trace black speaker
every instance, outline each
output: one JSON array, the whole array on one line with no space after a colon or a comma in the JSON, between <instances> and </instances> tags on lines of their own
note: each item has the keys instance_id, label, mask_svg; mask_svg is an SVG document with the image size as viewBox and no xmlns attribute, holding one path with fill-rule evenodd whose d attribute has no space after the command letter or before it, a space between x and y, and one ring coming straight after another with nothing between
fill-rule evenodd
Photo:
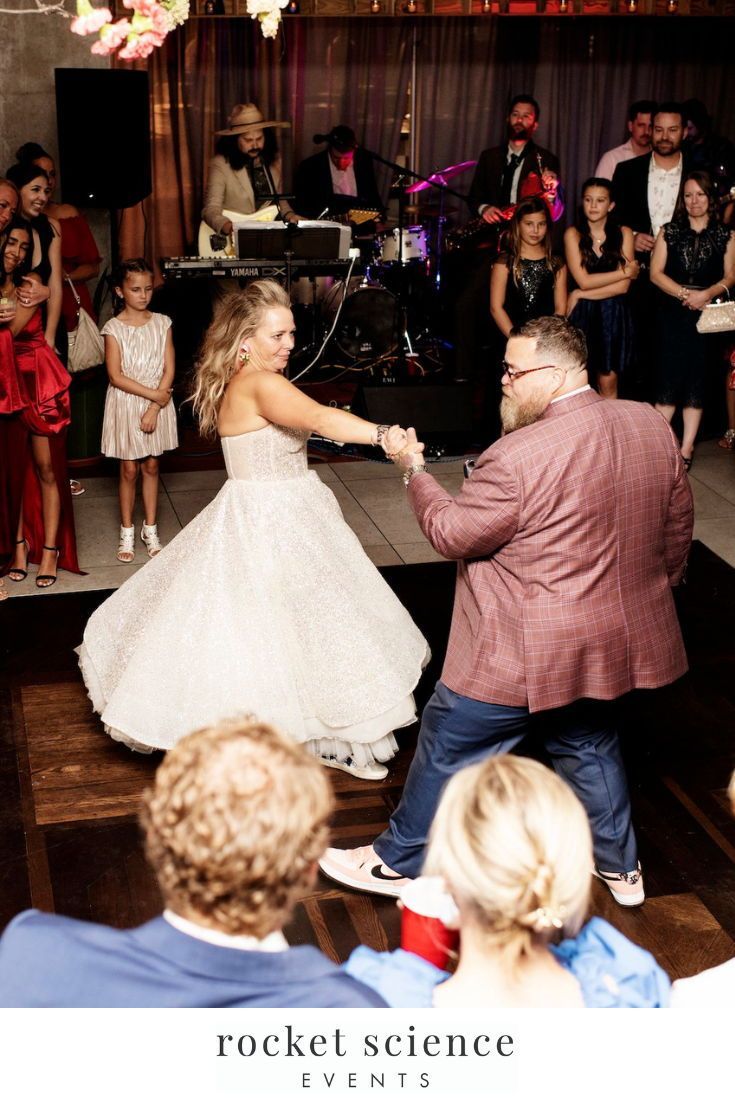
<instances>
[{"instance_id":1,"label":"black speaker","mask_svg":"<svg viewBox=\"0 0 735 1102\"><path fill-rule=\"evenodd\" d=\"M62 200L76 205L120 209L134 205L151 193L151 170L148 73L143 71L57 68L55 74L58 139Z\"/></svg>"},{"instance_id":2,"label":"black speaker","mask_svg":"<svg viewBox=\"0 0 735 1102\"><path fill-rule=\"evenodd\" d=\"M373 422L415 427L419 438L423 436L433 437L439 435L452 437L470 433L472 428L472 395L470 386L425 384L418 383L411 385L387 384L361 387L356 394L351 407L353 412Z\"/></svg>"}]
</instances>

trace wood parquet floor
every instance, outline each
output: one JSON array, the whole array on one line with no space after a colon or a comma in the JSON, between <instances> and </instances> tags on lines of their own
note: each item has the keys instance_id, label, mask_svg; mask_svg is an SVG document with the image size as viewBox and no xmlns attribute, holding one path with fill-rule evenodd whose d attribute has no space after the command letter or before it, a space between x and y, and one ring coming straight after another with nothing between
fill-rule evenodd
<instances>
[{"instance_id":1,"label":"wood parquet floor","mask_svg":"<svg viewBox=\"0 0 735 1102\"><path fill-rule=\"evenodd\" d=\"M31 906L123 927L144 922L161 908L157 887L144 859L136 821L138 802L162 755L135 755L106 737L87 700L73 653L89 615L107 594L98 592L9 601L0 606L2 670L0 677L0 929L21 909ZM735 763L735 641L732 627L735 609L735 571L701 545L694 544L688 582L678 600L692 670L678 684L660 692L635 694L620 705L620 719L648 897L645 907L628 913L614 904L603 885L593 884L592 909L652 952L672 977L691 974L735 956L735 829L726 798L726 787ZM359 942L384 950L399 943L399 916L393 900L345 891L323 878L299 904L287 934L291 943L315 943L334 960L343 960ZM336 845L362 845L374 839L398 802L415 741L416 727L401 734L402 749L384 783L362 782L337 771L330 774L338 798L332 835ZM439 673L451 613L454 567L445 562L386 568L383 573L430 640L434 656L417 692L419 706L425 702Z\"/></svg>"}]
</instances>

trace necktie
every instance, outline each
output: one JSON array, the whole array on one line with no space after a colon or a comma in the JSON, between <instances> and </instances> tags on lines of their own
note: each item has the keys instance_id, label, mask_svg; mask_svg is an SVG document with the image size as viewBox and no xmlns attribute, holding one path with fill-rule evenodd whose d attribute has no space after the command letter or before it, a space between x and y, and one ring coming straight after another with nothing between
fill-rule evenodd
<instances>
[{"instance_id":1,"label":"necktie","mask_svg":"<svg viewBox=\"0 0 735 1102\"><path fill-rule=\"evenodd\" d=\"M511 193L513 180L517 167L522 159L522 155L511 154L509 159L504 168L501 180L500 197L500 205L505 206L509 205L511 201Z\"/></svg>"}]
</instances>

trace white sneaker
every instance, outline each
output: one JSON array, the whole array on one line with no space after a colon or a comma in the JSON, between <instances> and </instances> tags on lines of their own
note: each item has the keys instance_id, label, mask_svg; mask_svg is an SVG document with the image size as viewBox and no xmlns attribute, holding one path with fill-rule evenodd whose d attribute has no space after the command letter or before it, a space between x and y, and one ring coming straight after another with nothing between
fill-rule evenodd
<instances>
[{"instance_id":1,"label":"white sneaker","mask_svg":"<svg viewBox=\"0 0 735 1102\"><path fill-rule=\"evenodd\" d=\"M146 547L149 557L154 557L163 549L158 535L157 524L147 526L144 522L141 529L141 539Z\"/></svg>"},{"instance_id":2,"label":"white sneaker","mask_svg":"<svg viewBox=\"0 0 735 1102\"><path fill-rule=\"evenodd\" d=\"M403 888L410 884L412 879L394 872L385 866L371 845L348 850L328 848L319 862L319 866L326 876L338 883L356 890L398 898Z\"/></svg>"},{"instance_id":3,"label":"white sneaker","mask_svg":"<svg viewBox=\"0 0 735 1102\"><path fill-rule=\"evenodd\" d=\"M135 556L135 550L134 546L135 540L135 531L134 526L128 528L121 525L117 555L117 559L124 563L129 563L133 561Z\"/></svg>"},{"instance_id":4,"label":"white sneaker","mask_svg":"<svg viewBox=\"0 0 735 1102\"><path fill-rule=\"evenodd\" d=\"M386 766L375 761L370 762L363 766L358 766L350 757L345 761L340 761L335 758L320 755L318 759L323 765L349 773L358 778L370 780L382 780L389 774Z\"/></svg>"}]
</instances>

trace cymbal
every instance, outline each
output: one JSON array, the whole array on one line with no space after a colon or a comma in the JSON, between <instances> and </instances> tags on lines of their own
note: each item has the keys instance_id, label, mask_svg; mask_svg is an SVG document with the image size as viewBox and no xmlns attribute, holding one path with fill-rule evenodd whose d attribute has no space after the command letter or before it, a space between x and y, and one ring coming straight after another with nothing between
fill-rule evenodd
<instances>
[{"instance_id":1,"label":"cymbal","mask_svg":"<svg viewBox=\"0 0 735 1102\"><path fill-rule=\"evenodd\" d=\"M405 189L407 194L413 194L425 190L435 184L443 185L456 176L476 166L477 160L470 160L449 166L432 174L426 181L422 180L415 183Z\"/></svg>"}]
</instances>

